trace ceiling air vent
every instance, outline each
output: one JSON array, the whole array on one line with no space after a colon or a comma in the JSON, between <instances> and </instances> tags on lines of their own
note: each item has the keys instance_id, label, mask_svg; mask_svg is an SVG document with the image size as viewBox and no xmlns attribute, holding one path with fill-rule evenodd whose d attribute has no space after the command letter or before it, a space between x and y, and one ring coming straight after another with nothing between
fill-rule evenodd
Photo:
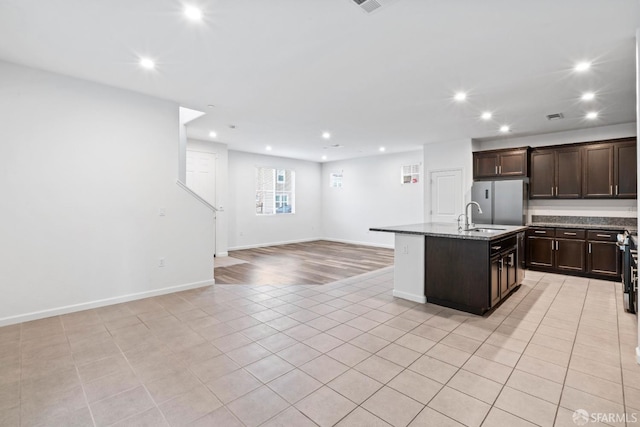
<instances>
[{"instance_id":1,"label":"ceiling air vent","mask_svg":"<svg viewBox=\"0 0 640 427\"><path fill-rule=\"evenodd\" d=\"M376 10L382 6L382 4L377 0L352 0L353 2L362 8L365 12L370 13Z\"/></svg>"},{"instance_id":2,"label":"ceiling air vent","mask_svg":"<svg viewBox=\"0 0 640 427\"><path fill-rule=\"evenodd\" d=\"M555 114L550 114L546 116L549 121L560 120L564 118L564 117L563 113L553 113Z\"/></svg>"}]
</instances>

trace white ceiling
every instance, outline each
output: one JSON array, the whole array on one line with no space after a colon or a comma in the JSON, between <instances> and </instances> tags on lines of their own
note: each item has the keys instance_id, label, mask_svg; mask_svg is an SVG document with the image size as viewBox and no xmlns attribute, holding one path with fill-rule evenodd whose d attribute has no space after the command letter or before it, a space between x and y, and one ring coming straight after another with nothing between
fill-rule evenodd
<instances>
[{"instance_id":1,"label":"white ceiling","mask_svg":"<svg viewBox=\"0 0 640 427\"><path fill-rule=\"evenodd\" d=\"M426 143L463 138L489 139L499 137L498 126L505 123L513 127L510 136L529 135L635 121L635 30L640 27L640 0L392 0L370 15L349 0L28 0L0 0L0 59L32 66L165 98L208 114L188 124L188 136L209 141L209 131L216 130L217 140L236 150L265 153L265 145L274 147L270 154L317 161L325 154L331 160L377 154L379 146L386 146L386 153L416 149ZM186 3L200 5L206 18L200 23L189 22L182 13ZM150 73L137 65L140 56L153 57L158 68ZM593 60L593 69L580 75L572 70L576 61ZM456 90L468 90L468 100L460 105L451 99ZM581 93L588 90L596 91L597 99L587 104L580 100ZM493 111L496 120L481 122L478 114L485 109ZM561 111L566 119L549 123L545 115ZM596 121L584 120L584 113L595 109L600 114ZM325 129L333 133L330 142L320 138ZM323 148L338 143L342 148Z\"/></svg>"}]
</instances>

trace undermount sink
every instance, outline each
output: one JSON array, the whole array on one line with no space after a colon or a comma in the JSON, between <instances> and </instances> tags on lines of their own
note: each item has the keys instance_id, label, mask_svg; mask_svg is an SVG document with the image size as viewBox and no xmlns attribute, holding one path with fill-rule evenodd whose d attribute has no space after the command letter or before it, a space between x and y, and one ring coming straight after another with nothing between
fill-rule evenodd
<instances>
[{"instance_id":1,"label":"undermount sink","mask_svg":"<svg viewBox=\"0 0 640 427\"><path fill-rule=\"evenodd\" d=\"M495 233L503 231L507 230L506 229L500 228L492 228L484 227L482 228L473 228L466 231L469 231L478 232Z\"/></svg>"}]
</instances>

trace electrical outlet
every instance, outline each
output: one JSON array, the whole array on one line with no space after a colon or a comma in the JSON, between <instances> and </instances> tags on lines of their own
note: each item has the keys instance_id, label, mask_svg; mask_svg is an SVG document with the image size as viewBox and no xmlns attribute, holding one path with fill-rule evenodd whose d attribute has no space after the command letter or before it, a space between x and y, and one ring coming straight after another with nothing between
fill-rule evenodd
<instances>
[{"instance_id":1,"label":"electrical outlet","mask_svg":"<svg viewBox=\"0 0 640 427\"><path fill-rule=\"evenodd\" d=\"M158 266L160 267L164 267L165 265L165 258L159 258L159 262Z\"/></svg>"},{"instance_id":2,"label":"electrical outlet","mask_svg":"<svg viewBox=\"0 0 640 427\"><path fill-rule=\"evenodd\" d=\"M160 215L158 216L165 216L166 213L165 208L159 208L158 214Z\"/></svg>"},{"instance_id":3,"label":"electrical outlet","mask_svg":"<svg viewBox=\"0 0 640 427\"><path fill-rule=\"evenodd\" d=\"M409 254L409 249L408 245L405 245L404 244L402 253L405 254Z\"/></svg>"}]
</instances>

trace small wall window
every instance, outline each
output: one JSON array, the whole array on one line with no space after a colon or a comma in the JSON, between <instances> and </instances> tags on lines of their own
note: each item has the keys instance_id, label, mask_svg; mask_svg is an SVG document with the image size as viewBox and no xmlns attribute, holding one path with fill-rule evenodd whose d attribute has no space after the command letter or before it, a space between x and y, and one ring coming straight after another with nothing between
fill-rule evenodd
<instances>
[{"instance_id":1,"label":"small wall window","mask_svg":"<svg viewBox=\"0 0 640 427\"><path fill-rule=\"evenodd\" d=\"M412 165L408 165L402 166L401 171L401 184L414 184L419 183L420 179L420 164L414 164Z\"/></svg>"},{"instance_id":2,"label":"small wall window","mask_svg":"<svg viewBox=\"0 0 640 427\"><path fill-rule=\"evenodd\" d=\"M264 168L258 167L256 170L256 215L290 214L295 213L295 172L290 170L271 168Z\"/></svg>"}]
</instances>

